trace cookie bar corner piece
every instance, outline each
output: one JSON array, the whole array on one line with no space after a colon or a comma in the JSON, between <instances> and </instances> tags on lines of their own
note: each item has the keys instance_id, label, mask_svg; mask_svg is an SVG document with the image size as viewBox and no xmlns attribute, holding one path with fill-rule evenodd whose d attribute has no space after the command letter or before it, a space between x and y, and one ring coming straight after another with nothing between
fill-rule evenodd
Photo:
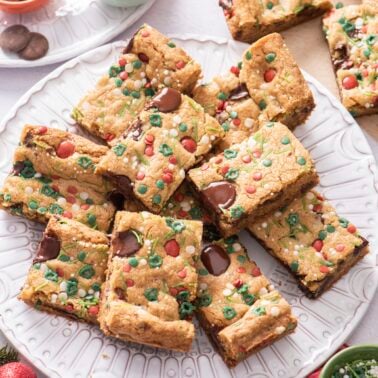
<instances>
[{"instance_id":1,"label":"cookie bar corner piece","mask_svg":"<svg viewBox=\"0 0 378 378\"><path fill-rule=\"evenodd\" d=\"M189 171L188 178L194 189L197 196L212 215L214 222L224 237L235 234L243 228L250 222L285 205L301 192L313 188L318 182L318 177L314 163L309 153L301 144L285 125L280 123L266 122L261 129L239 144L233 145L222 153L212 157L200 166Z\"/></svg>"},{"instance_id":2,"label":"cookie bar corner piece","mask_svg":"<svg viewBox=\"0 0 378 378\"><path fill-rule=\"evenodd\" d=\"M126 47L109 69L109 72L98 81L97 86L84 97L80 101L73 111L72 116L79 124L90 132L112 145L117 138L134 122L138 113L142 111L145 105L157 91L164 87L171 87L181 92L190 94L201 74L201 66L195 61L181 48L168 38L152 27L146 24L139 28Z\"/></svg>"},{"instance_id":3,"label":"cookie bar corner piece","mask_svg":"<svg viewBox=\"0 0 378 378\"><path fill-rule=\"evenodd\" d=\"M207 154L223 135L223 130L216 120L204 112L202 107L189 97L172 88L164 88L154 97L129 130L106 155L101 161L97 168L97 172L106 176L112 181L119 191L124 192L126 196L130 195L151 212L159 213L171 196L184 180L186 171L202 159Z\"/></svg>"},{"instance_id":4,"label":"cookie bar corner piece","mask_svg":"<svg viewBox=\"0 0 378 378\"><path fill-rule=\"evenodd\" d=\"M106 335L111 335L129 341L179 351L189 351L194 337L194 327L191 321L194 310L193 302L196 297L198 276L195 265L201 248L202 226L201 222L177 220L162 217L145 212L138 213L118 212L112 237L108 272L105 287L105 291L100 308L100 326Z\"/></svg>"},{"instance_id":5,"label":"cookie bar corner piece","mask_svg":"<svg viewBox=\"0 0 378 378\"><path fill-rule=\"evenodd\" d=\"M273 256L289 269L298 282L299 287L310 298L316 298L328 289L352 267L368 253L368 242L359 233L356 227L346 219L338 216L328 201L318 192L312 190L293 200L287 207L277 211L273 214L263 218L247 227L250 232Z\"/></svg>"},{"instance_id":6,"label":"cookie bar corner piece","mask_svg":"<svg viewBox=\"0 0 378 378\"><path fill-rule=\"evenodd\" d=\"M275 33L265 36L254 43L243 53L242 65L240 72L240 79L246 86L251 97L258 106L262 114L262 118L266 120L281 122L292 129L304 122L308 118L315 106L313 95L301 71L280 34Z\"/></svg>"},{"instance_id":7,"label":"cookie bar corner piece","mask_svg":"<svg viewBox=\"0 0 378 378\"><path fill-rule=\"evenodd\" d=\"M226 239L222 239L205 245L197 264L199 276L199 286L197 302L197 315L202 326L227 365L233 367L253 353L262 348L271 344L285 335L294 331L297 321L289 305L274 288L266 277L261 273L260 269L254 262L250 260L246 251L235 235Z\"/></svg>"},{"instance_id":8,"label":"cookie bar corner piece","mask_svg":"<svg viewBox=\"0 0 378 378\"><path fill-rule=\"evenodd\" d=\"M109 241L104 233L92 229L78 222L68 219L53 217L48 224L22 290L19 295L19 299L39 310L67 317L92 323L97 323L97 317L99 310L99 302L102 285L105 279L105 273L107 266L109 245Z\"/></svg>"},{"instance_id":9,"label":"cookie bar corner piece","mask_svg":"<svg viewBox=\"0 0 378 378\"><path fill-rule=\"evenodd\" d=\"M219 4L223 11L230 31L234 39L244 42L250 43L270 33L282 31L291 27L320 15L332 8L332 2L329 0L313 0L285 2L280 0L219 0Z\"/></svg>"},{"instance_id":10,"label":"cookie bar corner piece","mask_svg":"<svg viewBox=\"0 0 378 378\"><path fill-rule=\"evenodd\" d=\"M373 114L378 112L378 89L377 85L378 39L377 31L378 25L378 4L374 1L366 1L361 5L351 5L332 10L323 20L323 27L329 47L332 61L341 98L343 104L350 112L354 116Z\"/></svg>"}]
</instances>

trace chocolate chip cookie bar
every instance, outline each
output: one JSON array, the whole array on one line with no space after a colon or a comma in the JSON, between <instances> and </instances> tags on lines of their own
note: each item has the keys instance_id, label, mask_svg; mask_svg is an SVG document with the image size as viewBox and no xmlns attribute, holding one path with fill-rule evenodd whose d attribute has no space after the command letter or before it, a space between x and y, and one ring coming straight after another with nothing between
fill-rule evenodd
<instances>
[{"instance_id":1,"label":"chocolate chip cookie bar","mask_svg":"<svg viewBox=\"0 0 378 378\"><path fill-rule=\"evenodd\" d=\"M214 222L225 237L235 234L248 224L252 223L258 218L283 206L301 192L310 189L318 183L318 176L313 162L308 152L285 126L279 123L267 122L257 132L241 143L232 146L223 152L211 158L200 166L189 171L188 178L193 186L198 197L211 214Z\"/></svg>"},{"instance_id":2,"label":"chocolate chip cookie bar","mask_svg":"<svg viewBox=\"0 0 378 378\"><path fill-rule=\"evenodd\" d=\"M217 121L204 112L203 108L187 96L172 88L163 88L148 104L146 109L142 111L130 129L117 142L101 160L97 168L96 172L104 175L112 181L119 191L123 193L128 197L132 196L147 209L155 213L159 213L167 201L183 181L185 177L185 172L201 159L223 135L223 130Z\"/></svg>"},{"instance_id":3,"label":"chocolate chip cookie bar","mask_svg":"<svg viewBox=\"0 0 378 378\"><path fill-rule=\"evenodd\" d=\"M267 120L281 122L291 129L306 121L315 106L312 94L302 74L293 57L279 34L275 33L258 40L245 51L241 62L236 66L231 67L230 72L225 75L216 77L209 83L196 87L194 94L194 99L203 106L210 115L215 116L227 134L217 146L218 151L223 150L236 143L240 143L258 129L261 121Z\"/></svg>"},{"instance_id":4,"label":"chocolate chip cookie bar","mask_svg":"<svg viewBox=\"0 0 378 378\"><path fill-rule=\"evenodd\" d=\"M42 126L33 126L27 125L23 130L20 143L14 154L12 172L5 181L4 185L0 192L0 207L14 215L21 215L32 220L45 223L54 215L61 215L67 218L71 218L103 231L107 231L114 216L115 208L107 199L107 194L113 189L108 181L94 172L100 158L108 151L107 147L97 145L82 137L56 129L52 129Z\"/></svg>"},{"instance_id":5,"label":"chocolate chip cookie bar","mask_svg":"<svg viewBox=\"0 0 378 378\"><path fill-rule=\"evenodd\" d=\"M97 323L97 317L99 310L99 303L101 287L105 279L105 272L107 267L109 244L108 239L104 233L92 229L78 222L66 218L52 217L47 226L23 288L18 298L39 310L72 318L92 323Z\"/></svg>"},{"instance_id":6,"label":"chocolate chip cookie bar","mask_svg":"<svg viewBox=\"0 0 378 378\"><path fill-rule=\"evenodd\" d=\"M368 253L368 242L360 236L355 226L347 220L337 215L334 208L318 193L312 190L293 201L287 206L261 219L257 222L248 226L248 229L257 240L276 258L287 267L297 280L300 287L309 298L316 298L329 288L354 265Z\"/></svg>"},{"instance_id":7,"label":"chocolate chip cookie bar","mask_svg":"<svg viewBox=\"0 0 378 378\"><path fill-rule=\"evenodd\" d=\"M158 90L164 87L170 87L185 93L191 93L201 73L201 68L197 63L172 41L148 25L143 25L136 33L116 62L109 69L108 74L100 79L95 89L90 92L81 100L72 113L73 118L83 127L93 134L112 144L115 138L119 137L130 125L136 118L139 112L143 110L146 103Z\"/></svg>"},{"instance_id":8,"label":"chocolate chip cookie bar","mask_svg":"<svg viewBox=\"0 0 378 378\"><path fill-rule=\"evenodd\" d=\"M219 0L219 4L223 11L230 31L234 39L241 41L250 43L261 37L273 32L278 32L318 16L332 8L332 2L328 0L296 0L292 1L274 0Z\"/></svg>"},{"instance_id":9,"label":"chocolate chip cookie bar","mask_svg":"<svg viewBox=\"0 0 378 378\"><path fill-rule=\"evenodd\" d=\"M199 285L197 303L197 315L202 326L227 365L232 368L239 362L258 350L274 342L280 338L294 331L297 321L285 299L276 291L254 262L249 259L246 251L235 236L220 240L204 246L197 264L199 277Z\"/></svg>"},{"instance_id":10,"label":"chocolate chip cookie bar","mask_svg":"<svg viewBox=\"0 0 378 378\"><path fill-rule=\"evenodd\" d=\"M106 334L129 341L180 351L189 351L194 337L194 326L190 321L195 308L192 303L196 297L198 276L196 271L195 262L198 258L201 246L202 230L201 222L181 220L161 217L147 212L134 213L126 212L117 212L111 243L108 269L103 298L101 303L99 320L101 329Z\"/></svg>"},{"instance_id":11,"label":"chocolate chip cookie bar","mask_svg":"<svg viewBox=\"0 0 378 378\"><path fill-rule=\"evenodd\" d=\"M375 2L359 5L352 5L332 10L323 20L324 29L329 46L332 60L343 105L355 116L378 113L378 37L377 33L378 27L378 6Z\"/></svg>"}]
</instances>

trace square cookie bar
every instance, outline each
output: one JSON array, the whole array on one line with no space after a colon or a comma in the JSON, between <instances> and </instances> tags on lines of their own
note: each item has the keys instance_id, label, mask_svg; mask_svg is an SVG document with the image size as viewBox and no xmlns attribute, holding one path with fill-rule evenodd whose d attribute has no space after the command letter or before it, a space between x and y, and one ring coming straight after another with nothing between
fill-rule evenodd
<instances>
[{"instance_id":1,"label":"square cookie bar","mask_svg":"<svg viewBox=\"0 0 378 378\"><path fill-rule=\"evenodd\" d=\"M375 1L371 3L367 2L362 5L352 5L337 9L332 10L323 21L324 29L329 46L332 60L343 105L355 116L376 113L378 112L378 20L378 6Z\"/></svg>"},{"instance_id":2,"label":"square cookie bar","mask_svg":"<svg viewBox=\"0 0 378 378\"><path fill-rule=\"evenodd\" d=\"M293 0L289 1L279 0L219 0L219 4L223 10L229 29L234 39L241 41L250 43L261 37L273 32L278 32L318 16L332 8L332 2L328 0Z\"/></svg>"},{"instance_id":3,"label":"square cookie bar","mask_svg":"<svg viewBox=\"0 0 378 378\"><path fill-rule=\"evenodd\" d=\"M157 90L163 87L172 87L184 93L190 93L194 87L201 74L201 68L190 56L166 37L148 25L143 25L136 33L118 59L109 69L108 74L100 79L95 89L91 91L81 100L72 113L73 118L83 127L93 134L111 143L125 131L136 118L139 112L143 109L145 104Z\"/></svg>"},{"instance_id":4,"label":"square cookie bar","mask_svg":"<svg viewBox=\"0 0 378 378\"><path fill-rule=\"evenodd\" d=\"M132 196L146 208L155 213L159 213L166 202L183 181L185 177L185 172L201 159L223 135L223 130L217 121L204 112L203 108L190 98L171 88L164 88L151 101L132 126L100 162L96 172L104 175L112 181L119 191L128 196Z\"/></svg>"},{"instance_id":5,"label":"square cookie bar","mask_svg":"<svg viewBox=\"0 0 378 378\"><path fill-rule=\"evenodd\" d=\"M199 167L189 171L188 177L194 188L198 197L211 214L214 222L225 237L235 234L247 225L253 222L258 218L275 210L286 204L298 194L311 188L318 183L318 176L313 162L308 152L285 126L279 123L267 122L262 126L260 130L241 143L232 146L224 152L213 157Z\"/></svg>"},{"instance_id":6,"label":"square cookie bar","mask_svg":"<svg viewBox=\"0 0 378 378\"><path fill-rule=\"evenodd\" d=\"M105 273L107 266L109 245L109 241L104 233L90 228L78 222L66 218L52 217L47 226L25 283L18 298L39 310L97 324L97 317L99 310L99 302L101 287L105 279Z\"/></svg>"},{"instance_id":7,"label":"square cookie bar","mask_svg":"<svg viewBox=\"0 0 378 378\"><path fill-rule=\"evenodd\" d=\"M276 258L289 269L298 282L299 286L309 298L316 298L329 288L354 265L368 253L368 242L360 236L355 226L345 219L337 215L334 208L318 193L311 190L285 207L249 226L248 229L257 240Z\"/></svg>"},{"instance_id":8,"label":"square cookie bar","mask_svg":"<svg viewBox=\"0 0 378 378\"><path fill-rule=\"evenodd\" d=\"M42 126L27 126L23 129L19 146L15 152L13 160L13 170L6 180L0 194L0 207L14 215L21 215L38 222L47 223L51 215L59 215L77 220L99 230L107 231L114 216L115 208L107 199L107 195L112 189L110 183L102 177L93 173L100 158L108 151L107 147L98 145L82 137L56 129L52 129Z\"/></svg>"},{"instance_id":9,"label":"square cookie bar","mask_svg":"<svg viewBox=\"0 0 378 378\"><path fill-rule=\"evenodd\" d=\"M202 326L227 365L232 368L239 362L258 350L274 342L294 330L297 322L288 303L273 287L254 262L249 259L246 251L235 236L205 245L198 260L199 286L197 302L197 315Z\"/></svg>"},{"instance_id":10,"label":"square cookie bar","mask_svg":"<svg viewBox=\"0 0 378 378\"><path fill-rule=\"evenodd\" d=\"M194 311L194 306L191 302L196 298L198 276L196 271L195 262L198 258L201 246L202 230L202 222L178 220L157 216L147 212L136 213L117 212L112 238L109 263L104 295L100 307L100 325L105 334L114 336L129 341L180 351L189 351L194 337L194 327L190 320Z\"/></svg>"},{"instance_id":11,"label":"square cookie bar","mask_svg":"<svg viewBox=\"0 0 378 378\"><path fill-rule=\"evenodd\" d=\"M279 34L275 33L262 38L253 44L244 52L242 60L237 66L231 67L230 72L225 75L216 77L208 84L197 86L194 92L194 99L203 106L210 115L215 116L227 134L218 145L217 150L222 150L236 143L240 143L258 129L261 121L265 120L282 122L291 129L306 121L315 106L313 96L302 74L293 57Z\"/></svg>"}]
</instances>

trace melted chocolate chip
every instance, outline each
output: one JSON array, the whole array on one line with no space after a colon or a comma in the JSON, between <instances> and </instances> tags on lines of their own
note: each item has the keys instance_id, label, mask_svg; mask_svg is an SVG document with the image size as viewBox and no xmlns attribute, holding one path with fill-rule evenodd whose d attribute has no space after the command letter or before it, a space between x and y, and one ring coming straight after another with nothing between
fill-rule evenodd
<instances>
[{"instance_id":1,"label":"melted chocolate chip","mask_svg":"<svg viewBox=\"0 0 378 378\"><path fill-rule=\"evenodd\" d=\"M234 203L236 196L236 192L235 187L233 184L226 181L215 182L211 183L208 187L201 191L201 196L204 203L208 206L219 211L219 208L227 209Z\"/></svg>"},{"instance_id":2,"label":"melted chocolate chip","mask_svg":"<svg viewBox=\"0 0 378 378\"><path fill-rule=\"evenodd\" d=\"M39 248L36 256L34 260L33 259L33 263L39 263L57 258L60 252L61 247L61 243L60 241L56 236L52 235L44 235L44 236L39 246Z\"/></svg>"},{"instance_id":3,"label":"melted chocolate chip","mask_svg":"<svg viewBox=\"0 0 378 378\"><path fill-rule=\"evenodd\" d=\"M245 84L243 83L239 85L234 89L230 92L229 96L229 100L237 101L242 99L250 97L248 90Z\"/></svg>"},{"instance_id":4,"label":"melted chocolate chip","mask_svg":"<svg viewBox=\"0 0 378 378\"><path fill-rule=\"evenodd\" d=\"M339 70L340 68L344 69L348 69L352 67L353 66L353 62L349 61L349 57L347 45L343 44L336 47L335 52L337 56L337 57L333 59L333 63L336 70Z\"/></svg>"},{"instance_id":5,"label":"melted chocolate chip","mask_svg":"<svg viewBox=\"0 0 378 378\"><path fill-rule=\"evenodd\" d=\"M204 224L203 233L203 239L210 242L215 241L221 239L221 236L218 229L217 228L214 224Z\"/></svg>"},{"instance_id":6,"label":"melted chocolate chip","mask_svg":"<svg viewBox=\"0 0 378 378\"><path fill-rule=\"evenodd\" d=\"M125 257L131 256L137 252L141 247L141 245L136 235L136 231L125 231L117 232L116 235L112 241L112 246L114 250L114 256Z\"/></svg>"},{"instance_id":7,"label":"melted chocolate chip","mask_svg":"<svg viewBox=\"0 0 378 378\"><path fill-rule=\"evenodd\" d=\"M230 264L230 258L225 250L221 246L214 244L210 244L203 249L201 253L201 260L208 272L214 276L218 276L224 273L228 268Z\"/></svg>"},{"instance_id":8,"label":"melted chocolate chip","mask_svg":"<svg viewBox=\"0 0 378 378\"><path fill-rule=\"evenodd\" d=\"M139 52L138 57L142 62L147 63L149 62L149 58L146 54L142 53L140 53Z\"/></svg>"},{"instance_id":9,"label":"melted chocolate chip","mask_svg":"<svg viewBox=\"0 0 378 378\"><path fill-rule=\"evenodd\" d=\"M133 140L138 141L140 138L142 134L142 128L143 124L141 120L138 118L131 126L128 130L126 136L128 136L132 138Z\"/></svg>"},{"instance_id":10,"label":"melted chocolate chip","mask_svg":"<svg viewBox=\"0 0 378 378\"><path fill-rule=\"evenodd\" d=\"M25 165L23 161L19 161L14 164L12 172L14 174L12 175L19 176L21 172L25 167Z\"/></svg>"},{"instance_id":11,"label":"melted chocolate chip","mask_svg":"<svg viewBox=\"0 0 378 378\"><path fill-rule=\"evenodd\" d=\"M23 144L27 147L32 147L34 146L33 139L34 136L32 132L29 130L26 134L23 140Z\"/></svg>"},{"instance_id":12,"label":"melted chocolate chip","mask_svg":"<svg viewBox=\"0 0 378 378\"><path fill-rule=\"evenodd\" d=\"M231 8L233 4L233 0L219 0L219 6L225 10L227 10L231 9Z\"/></svg>"},{"instance_id":13,"label":"melted chocolate chip","mask_svg":"<svg viewBox=\"0 0 378 378\"><path fill-rule=\"evenodd\" d=\"M125 299L124 290L121 288L118 287L114 289L115 292L120 300L124 300Z\"/></svg>"},{"instance_id":14,"label":"melted chocolate chip","mask_svg":"<svg viewBox=\"0 0 378 378\"><path fill-rule=\"evenodd\" d=\"M159 92L152 100L148 106L148 108L157 108L161 112L165 113L174 111L178 109L181 104L182 99L180 92L174 89L170 88L165 88Z\"/></svg>"},{"instance_id":15,"label":"melted chocolate chip","mask_svg":"<svg viewBox=\"0 0 378 378\"><path fill-rule=\"evenodd\" d=\"M131 53L132 49L133 49L134 41L134 35L129 41L127 45L123 51L124 54Z\"/></svg>"},{"instance_id":16,"label":"melted chocolate chip","mask_svg":"<svg viewBox=\"0 0 378 378\"><path fill-rule=\"evenodd\" d=\"M133 189L132 184L130 180L127 176L119 175L112 175L106 174L108 175L105 175L114 185L116 187L117 191L123 195L127 198L128 197L133 194Z\"/></svg>"},{"instance_id":17,"label":"melted chocolate chip","mask_svg":"<svg viewBox=\"0 0 378 378\"><path fill-rule=\"evenodd\" d=\"M116 190L110 191L112 192L107 193L107 200L112 202L112 203L118 211L119 210L123 210L124 206L125 196L120 192Z\"/></svg>"}]
</instances>

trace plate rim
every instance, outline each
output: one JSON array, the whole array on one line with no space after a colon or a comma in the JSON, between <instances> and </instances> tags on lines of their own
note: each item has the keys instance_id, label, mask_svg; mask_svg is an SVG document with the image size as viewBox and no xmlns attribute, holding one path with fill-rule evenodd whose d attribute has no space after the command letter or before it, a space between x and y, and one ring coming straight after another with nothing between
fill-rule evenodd
<instances>
[{"instance_id":1,"label":"plate rim","mask_svg":"<svg viewBox=\"0 0 378 378\"><path fill-rule=\"evenodd\" d=\"M31 61L20 59L0 59L0 68L16 69L19 68L32 68L45 66L71 60L93 50L98 47L100 47L108 42L136 23L154 4L157 0L148 0L145 4L135 7L135 11L127 19L123 21L115 28L111 31L106 31L103 35L96 38L92 38L90 44L84 41L81 43L74 49L52 55L47 55L39 60Z\"/></svg>"},{"instance_id":2,"label":"plate rim","mask_svg":"<svg viewBox=\"0 0 378 378\"><path fill-rule=\"evenodd\" d=\"M4 131L6 126L9 121L16 117L18 109L24 105L34 93L39 92L51 79L56 79L66 70L73 67L90 55L112 46L117 48L125 45L129 39L119 40L103 45L84 53L66 62L55 69L27 90L3 118L0 123L0 134ZM331 106L339 111L346 123L358 129L359 136L363 139L367 153L365 158L371 160L370 170L373 180L373 187L378 200L378 172L375 159L370 146L360 126L336 97L326 87L310 74L303 70L301 70L307 82L311 82L321 94L325 95L330 101ZM358 309L358 319L355 315L352 320L347 324L330 348L320 354L306 367L302 367L297 373L301 376L305 376L313 371L320 366L331 356L335 353L338 348L351 334L362 320L373 300L368 302L362 302ZM36 367L43 373L48 376L52 374L60 374L46 367L41 360L32 356L24 345L19 343L12 329L5 326L2 315L0 313L0 329L8 340L22 353L26 360ZM223 44L239 46L248 46L248 44L238 42L228 38L188 33L179 34L173 33L167 33L168 37L184 41L193 40L199 42L212 42L221 45ZM378 279L375 279L373 290L376 292L378 287ZM374 256L378 256L378 251L370 249ZM378 205L376 205L376 210L378 215Z\"/></svg>"}]
</instances>

